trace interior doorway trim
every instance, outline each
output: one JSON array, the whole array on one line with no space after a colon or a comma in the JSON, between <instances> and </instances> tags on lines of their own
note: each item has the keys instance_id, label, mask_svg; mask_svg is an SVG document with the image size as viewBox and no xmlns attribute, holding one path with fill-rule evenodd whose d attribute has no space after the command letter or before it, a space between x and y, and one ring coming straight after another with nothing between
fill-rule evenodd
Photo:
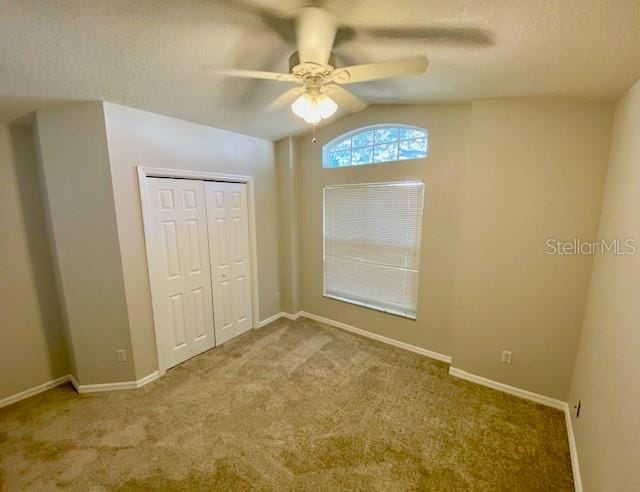
<instances>
[{"instance_id":1,"label":"interior doorway trim","mask_svg":"<svg viewBox=\"0 0 640 492\"><path fill-rule=\"evenodd\" d=\"M147 258L149 258L151 245L151 213L148 206L149 193L147 189L148 180L145 178L178 178L211 181L217 181L239 183L245 183L247 187L248 217L249 226L250 264L252 279L251 288L252 310L253 316L252 329L259 328L259 310L257 244L255 209L254 177L251 176L201 171L141 166L137 166L137 170L143 220L145 244ZM161 357L156 335L156 348L160 375L164 374L167 370ZM156 311L154 307L153 311L154 325L154 334L156 331ZM149 278L149 286L151 287Z\"/></svg>"}]
</instances>

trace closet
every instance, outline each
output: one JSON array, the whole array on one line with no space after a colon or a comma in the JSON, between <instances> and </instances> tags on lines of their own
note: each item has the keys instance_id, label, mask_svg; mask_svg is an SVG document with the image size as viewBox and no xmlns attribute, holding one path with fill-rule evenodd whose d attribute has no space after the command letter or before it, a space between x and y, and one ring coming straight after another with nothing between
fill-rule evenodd
<instances>
[{"instance_id":1,"label":"closet","mask_svg":"<svg viewBox=\"0 0 640 492\"><path fill-rule=\"evenodd\" d=\"M146 185L146 217L145 224L149 270L158 352L161 367L167 369L251 329L253 325L252 312L251 270L247 194L247 184L243 183L148 177Z\"/></svg>"}]
</instances>

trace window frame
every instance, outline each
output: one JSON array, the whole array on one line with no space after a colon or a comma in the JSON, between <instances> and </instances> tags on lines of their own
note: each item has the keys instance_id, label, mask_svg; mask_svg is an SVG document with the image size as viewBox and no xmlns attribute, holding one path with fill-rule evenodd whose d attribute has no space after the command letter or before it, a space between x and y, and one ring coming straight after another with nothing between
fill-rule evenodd
<instances>
[{"instance_id":1,"label":"window frame","mask_svg":"<svg viewBox=\"0 0 640 492\"><path fill-rule=\"evenodd\" d=\"M322 154L322 169L341 169L373 165L380 165L429 158L429 133L428 129L412 125L396 123L384 123L360 127L340 135L323 145ZM402 159L398 159L376 162L374 161L361 164L353 164L353 144L349 147L350 156L349 165L332 167L327 165L330 161L330 155L332 148L337 143L369 131L374 131L380 129L407 129L422 132L425 136L408 139L401 139L398 137L395 141L382 143L398 143L398 155L400 142L404 142L414 140L418 138L424 138L426 142L425 155L420 157ZM363 149L372 148L372 158L375 153L375 148L376 144L375 141L369 146L356 147L359 149Z\"/></svg>"},{"instance_id":2,"label":"window frame","mask_svg":"<svg viewBox=\"0 0 640 492\"><path fill-rule=\"evenodd\" d=\"M373 182L333 184L324 184L322 190L322 283L322 294L323 298L342 302L413 321L417 320L418 313L420 278L420 272L422 248L422 234L427 188L427 183L422 179L406 179L404 180ZM423 189L422 200L419 207L421 219L418 224L418 228L416 244L416 270L418 277L418 283L416 289L416 307L414 315L410 315L400 312L396 309L386 308L372 304L365 300L360 301L356 299L337 295L333 295L327 292L326 283L325 263L326 253L326 190L334 188L366 187L389 186L398 186L400 185L422 185Z\"/></svg>"}]
</instances>

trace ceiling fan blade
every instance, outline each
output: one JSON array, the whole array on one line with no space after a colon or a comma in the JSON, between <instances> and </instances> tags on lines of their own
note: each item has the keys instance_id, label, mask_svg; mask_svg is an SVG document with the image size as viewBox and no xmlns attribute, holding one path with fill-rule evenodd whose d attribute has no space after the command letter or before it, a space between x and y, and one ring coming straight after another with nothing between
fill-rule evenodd
<instances>
[{"instance_id":1,"label":"ceiling fan blade","mask_svg":"<svg viewBox=\"0 0 640 492\"><path fill-rule=\"evenodd\" d=\"M491 32L480 28L468 27L442 26L415 26L411 27L377 27L359 28L358 31L362 32L372 37L383 39L395 39L418 40L424 41L434 44L441 44L467 46L489 46L494 44L494 37Z\"/></svg>"},{"instance_id":2,"label":"ceiling fan blade","mask_svg":"<svg viewBox=\"0 0 640 492\"><path fill-rule=\"evenodd\" d=\"M233 77L249 78L290 82L294 82L297 80L295 76L291 74L256 70L229 69L220 69L210 66L205 65L200 68L203 70L211 70L218 74Z\"/></svg>"},{"instance_id":3,"label":"ceiling fan blade","mask_svg":"<svg viewBox=\"0 0 640 492\"><path fill-rule=\"evenodd\" d=\"M333 81L339 84L346 84L363 82L403 76L420 74L424 72L429 64L425 56L418 56L410 58L393 60L376 63L348 66L335 70L331 76Z\"/></svg>"},{"instance_id":4,"label":"ceiling fan blade","mask_svg":"<svg viewBox=\"0 0 640 492\"><path fill-rule=\"evenodd\" d=\"M340 108L349 112L355 112L360 111L367 107L367 103L354 94L340 86L334 84L325 85L326 94L333 99Z\"/></svg>"},{"instance_id":5,"label":"ceiling fan blade","mask_svg":"<svg viewBox=\"0 0 640 492\"><path fill-rule=\"evenodd\" d=\"M296 34L299 57L301 63L308 62L312 62L320 64L326 64L329 59L331 52L337 29L337 23L334 17L325 9L314 7L307 7L302 9L296 23Z\"/></svg>"},{"instance_id":6,"label":"ceiling fan blade","mask_svg":"<svg viewBox=\"0 0 640 492\"><path fill-rule=\"evenodd\" d=\"M305 91L304 87L296 87L289 90L281 95L269 104L264 110L266 112L270 112L279 110L283 108L294 101L298 96L302 95Z\"/></svg>"}]
</instances>

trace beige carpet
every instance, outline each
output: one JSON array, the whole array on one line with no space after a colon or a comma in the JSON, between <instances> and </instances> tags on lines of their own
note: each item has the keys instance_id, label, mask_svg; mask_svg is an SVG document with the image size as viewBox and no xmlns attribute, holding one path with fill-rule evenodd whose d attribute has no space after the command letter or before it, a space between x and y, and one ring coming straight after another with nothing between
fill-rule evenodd
<instances>
[{"instance_id":1,"label":"beige carpet","mask_svg":"<svg viewBox=\"0 0 640 492\"><path fill-rule=\"evenodd\" d=\"M573 485L564 419L561 412L447 376L447 365L308 320L280 321L231 341L168 372L164 378L137 390L78 396L69 386L60 387L0 410L0 480L2 490L49 490L59 488L82 490L338 490L554 490L573 490Z\"/></svg>"}]
</instances>

